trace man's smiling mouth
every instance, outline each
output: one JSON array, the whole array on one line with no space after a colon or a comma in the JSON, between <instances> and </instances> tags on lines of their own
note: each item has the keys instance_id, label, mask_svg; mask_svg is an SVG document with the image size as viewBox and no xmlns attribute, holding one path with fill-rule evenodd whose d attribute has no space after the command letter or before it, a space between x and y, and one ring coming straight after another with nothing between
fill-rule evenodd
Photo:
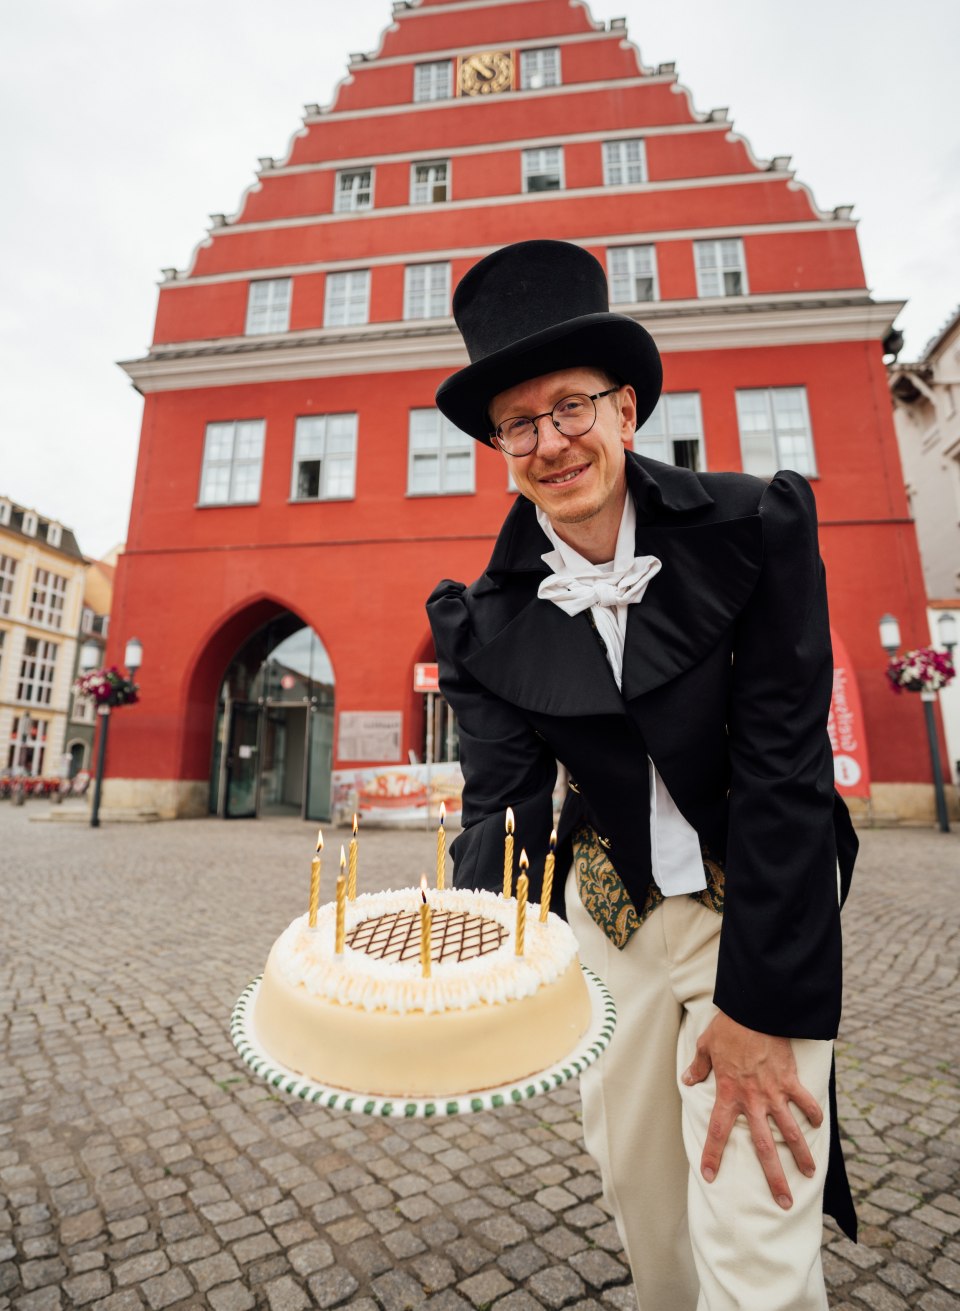
<instances>
[{"instance_id":1,"label":"man's smiling mouth","mask_svg":"<svg viewBox=\"0 0 960 1311\"><path fill-rule=\"evenodd\" d=\"M558 474L547 477L540 480L543 484L550 486L559 486L564 485L572 481L587 469L588 465L579 465L572 468L565 470Z\"/></svg>"}]
</instances>

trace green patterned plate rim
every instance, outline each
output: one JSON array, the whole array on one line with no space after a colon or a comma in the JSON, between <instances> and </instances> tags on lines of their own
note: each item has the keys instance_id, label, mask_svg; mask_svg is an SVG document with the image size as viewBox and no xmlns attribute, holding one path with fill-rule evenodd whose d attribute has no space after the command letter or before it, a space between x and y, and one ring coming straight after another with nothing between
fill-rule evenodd
<instances>
[{"instance_id":1,"label":"green patterned plate rim","mask_svg":"<svg viewBox=\"0 0 960 1311\"><path fill-rule=\"evenodd\" d=\"M231 1037L240 1056L250 1069L273 1089L331 1109L355 1114L406 1119L442 1117L496 1109L547 1093L577 1077L600 1057L612 1038L616 1024L616 1008L610 992L598 976L581 963L591 1002L591 1021L587 1031L564 1059L519 1081L494 1088L457 1096L441 1096L433 1098L374 1095L334 1087L300 1075L273 1060L258 1041L253 1029L252 1017L262 975L253 980L239 997L232 1014L230 1027Z\"/></svg>"}]
</instances>

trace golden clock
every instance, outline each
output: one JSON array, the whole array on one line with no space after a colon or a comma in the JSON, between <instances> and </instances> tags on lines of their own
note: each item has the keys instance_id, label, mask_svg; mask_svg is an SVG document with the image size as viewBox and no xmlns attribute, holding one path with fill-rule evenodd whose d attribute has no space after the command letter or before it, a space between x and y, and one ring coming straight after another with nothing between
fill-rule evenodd
<instances>
[{"instance_id":1,"label":"golden clock","mask_svg":"<svg viewBox=\"0 0 960 1311\"><path fill-rule=\"evenodd\" d=\"M509 52L499 51L488 51L471 54L460 59L457 92L461 96L473 96L494 94L512 89L513 85L513 58Z\"/></svg>"}]
</instances>

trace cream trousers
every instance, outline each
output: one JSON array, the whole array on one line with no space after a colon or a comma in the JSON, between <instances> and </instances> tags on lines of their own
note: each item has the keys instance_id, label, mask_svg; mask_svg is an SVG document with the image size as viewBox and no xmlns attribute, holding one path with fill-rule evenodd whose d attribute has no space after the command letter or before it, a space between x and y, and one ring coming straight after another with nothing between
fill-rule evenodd
<instances>
[{"instance_id":1,"label":"cream trousers","mask_svg":"<svg viewBox=\"0 0 960 1311\"><path fill-rule=\"evenodd\" d=\"M821 1266L822 1200L829 1146L828 1085L833 1043L800 1039L793 1042L800 1081L815 1096L826 1114L820 1129L813 1129L799 1110L794 1109L817 1166L810 1180L798 1170L776 1127L772 1126L794 1202L787 1212L774 1202L755 1154L745 1118L736 1120L714 1183L704 1181L698 1167L715 1096L714 1076L689 1088L679 1078L695 1056L696 1040L716 1013L713 996L721 917L687 896L670 897L648 917L620 952L581 906L572 872L566 884L566 910L579 944L581 960L607 984L617 1005L617 1028L609 1050L581 1078L585 1146L599 1163L605 1192L630 1264L641 1311L825 1311L827 1301Z\"/></svg>"}]
</instances>

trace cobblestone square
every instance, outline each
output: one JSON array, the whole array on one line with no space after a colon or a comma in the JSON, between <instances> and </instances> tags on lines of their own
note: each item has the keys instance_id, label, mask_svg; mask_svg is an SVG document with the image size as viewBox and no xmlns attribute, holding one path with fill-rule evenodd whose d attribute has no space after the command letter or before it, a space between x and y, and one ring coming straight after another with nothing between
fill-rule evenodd
<instances>
[{"instance_id":1,"label":"cobblestone square","mask_svg":"<svg viewBox=\"0 0 960 1311\"><path fill-rule=\"evenodd\" d=\"M88 826L33 822L44 806L0 804L0 1310L42 1311L62 1307L295 1311L309 1307L354 1307L366 1311L524 1311L536 1307L628 1311L635 1307L626 1264L580 1132L576 1085L503 1111L429 1124L341 1115L279 1096L251 1074L234 1053L227 1026L236 997L262 967L272 940L306 904L315 828L292 820ZM833 1311L960 1310L960 1080L958 1076L960 836L924 829L861 832L861 859L845 915L846 1003L838 1054L841 1117L862 1226L858 1247L825 1227L825 1264ZM365 890L416 883L433 858L433 832L365 832L361 838L360 884ZM328 830L324 900L330 897L340 832Z\"/></svg>"}]
</instances>

